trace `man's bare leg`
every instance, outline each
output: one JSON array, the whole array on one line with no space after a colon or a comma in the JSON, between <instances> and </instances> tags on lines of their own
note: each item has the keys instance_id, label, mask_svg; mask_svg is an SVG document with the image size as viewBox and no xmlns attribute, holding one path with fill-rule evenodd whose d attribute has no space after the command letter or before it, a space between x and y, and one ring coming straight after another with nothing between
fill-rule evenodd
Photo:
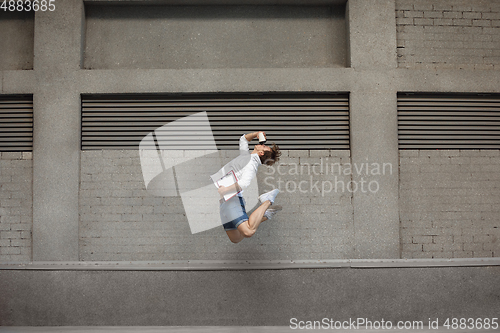
<instances>
[{"instance_id":1,"label":"man's bare leg","mask_svg":"<svg viewBox=\"0 0 500 333\"><path fill-rule=\"evenodd\" d=\"M237 229L235 230L227 230L226 232L230 240L234 243L238 243L246 237ZM267 220L267 217L263 216L261 222L263 222ZM245 223L249 222L247 221L243 222Z\"/></svg>"},{"instance_id":2,"label":"man's bare leg","mask_svg":"<svg viewBox=\"0 0 500 333\"><path fill-rule=\"evenodd\" d=\"M232 243L238 243L245 238L241 232L240 234L240 231L236 229L237 230L226 230L226 232L228 236Z\"/></svg>"},{"instance_id":3,"label":"man's bare leg","mask_svg":"<svg viewBox=\"0 0 500 333\"><path fill-rule=\"evenodd\" d=\"M262 222L268 219L264 215L267 209L271 206L271 202L268 200L263 203L256 209L252 213L249 217L249 220L242 223L238 226L238 230L246 237L250 237L254 235L261 222Z\"/></svg>"},{"instance_id":4,"label":"man's bare leg","mask_svg":"<svg viewBox=\"0 0 500 333\"><path fill-rule=\"evenodd\" d=\"M249 217L249 219L248 224L250 229L254 229L257 230L257 229L261 222L262 222L268 219L264 217L264 215L267 209L271 206L271 202L268 200L263 203L256 209L252 213Z\"/></svg>"}]
</instances>

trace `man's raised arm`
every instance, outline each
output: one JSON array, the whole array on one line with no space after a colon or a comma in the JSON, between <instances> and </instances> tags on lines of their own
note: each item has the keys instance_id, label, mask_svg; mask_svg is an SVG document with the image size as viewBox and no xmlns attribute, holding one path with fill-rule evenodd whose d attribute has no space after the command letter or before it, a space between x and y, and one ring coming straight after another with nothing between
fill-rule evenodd
<instances>
[{"instance_id":1,"label":"man's raised arm","mask_svg":"<svg viewBox=\"0 0 500 333\"><path fill-rule=\"evenodd\" d=\"M259 136L258 135L259 132L251 132L253 133L246 134L245 137L247 141L250 141Z\"/></svg>"}]
</instances>

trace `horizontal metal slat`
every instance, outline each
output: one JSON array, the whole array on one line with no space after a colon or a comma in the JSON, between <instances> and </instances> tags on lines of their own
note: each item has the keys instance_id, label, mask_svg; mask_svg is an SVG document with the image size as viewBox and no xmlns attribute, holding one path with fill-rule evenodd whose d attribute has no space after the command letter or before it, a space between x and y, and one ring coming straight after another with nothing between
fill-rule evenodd
<instances>
[{"instance_id":1,"label":"horizontal metal slat","mask_svg":"<svg viewBox=\"0 0 500 333\"><path fill-rule=\"evenodd\" d=\"M433 97L427 96L421 93L419 93L412 96L404 96L398 93L398 104L406 102L419 103L457 103L475 103L479 102L488 103L498 103L498 98L497 94L492 94L491 96L469 95L465 96L465 95L459 96L462 94L456 94L442 95Z\"/></svg>"},{"instance_id":2,"label":"horizontal metal slat","mask_svg":"<svg viewBox=\"0 0 500 333\"><path fill-rule=\"evenodd\" d=\"M469 101L467 102L444 101L442 102L398 102L397 107L403 110L417 108L433 108L437 107L442 108L450 108L454 107L463 108L461 107L470 108L493 108L497 106L499 102L490 101L492 102L484 102L480 101L474 102Z\"/></svg>"},{"instance_id":3,"label":"horizontal metal slat","mask_svg":"<svg viewBox=\"0 0 500 333\"><path fill-rule=\"evenodd\" d=\"M6 132L0 131L0 138L11 138L15 139L18 137L27 137L32 138L32 133L30 132Z\"/></svg>"},{"instance_id":4,"label":"horizontal metal slat","mask_svg":"<svg viewBox=\"0 0 500 333\"><path fill-rule=\"evenodd\" d=\"M398 138L404 140L425 140L425 141L437 139L448 140L458 141L463 140L476 140L480 141L485 140L497 140L500 144L500 135L483 135L479 137L478 136L450 135L399 135Z\"/></svg>"},{"instance_id":5,"label":"horizontal metal slat","mask_svg":"<svg viewBox=\"0 0 500 333\"><path fill-rule=\"evenodd\" d=\"M140 136L126 136L108 137L104 137L86 136L86 140L106 141L137 141L143 138ZM313 136L303 136L299 138L302 140L308 140L308 142L320 141L320 139L327 143L330 140L346 140L349 138L346 136L336 136L330 135L328 136L319 136L321 137ZM157 140L165 144L166 144L175 140L171 140L177 138L182 141L174 141L176 142L184 142L188 143L193 142L198 143L201 137L191 139L188 137L172 137L168 138L162 137L157 136ZM234 143L237 139L232 138L225 140L219 138L221 137L214 136L216 141L226 141ZM287 140L287 137L273 137L273 141ZM207 140L212 138L211 137L207 137Z\"/></svg>"},{"instance_id":6,"label":"horizontal metal slat","mask_svg":"<svg viewBox=\"0 0 500 333\"><path fill-rule=\"evenodd\" d=\"M440 129L442 130L434 130L436 131L428 130L423 131L421 130L402 130L398 131L399 135L430 135L437 134L446 133L446 135L475 135L473 136L482 135L495 135L500 136L500 132L498 131L460 131L444 130Z\"/></svg>"},{"instance_id":7,"label":"horizontal metal slat","mask_svg":"<svg viewBox=\"0 0 500 333\"><path fill-rule=\"evenodd\" d=\"M140 116L130 117L120 116L118 117L85 117L83 121L84 123L93 122L124 122L147 121L161 121L166 119L163 117L144 117ZM295 116L289 121L299 121L318 120L327 122L328 121L335 121L329 118L325 119L324 116L319 116L311 115L309 116ZM283 117L277 116L267 116L262 118L261 123L265 121L279 121L283 119ZM220 122L231 121L236 117L227 117L220 117L212 121L215 123ZM238 120L241 121L253 119L255 117L242 117L238 115ZM348 119L347 115L344 119Z\"/></svg>"},{"instance_id":8,"label":"horizontal metal slat","mask_svg":"<svg viewBox=\"0 0 500 333\"><path fill-rule=\"evenodd\" d=\"M427 145L440 144L455 144L453 145L470 144L476 142L477 144L496 145L500 144L498 140L491 141L485 140L453 140L425 140L425 142L424 142L417 140L405 140L405 144L423 144Z\"/></svg>"},{"instance_id":9,"label":"horizontal metal slat","mask_svg":"<svg viewBox=\"0 0 500 333\"><path fill-rule=\"evenodd\" d=\"M303 146L305 147L313 145L317 145L317 148L322 147L341 145L348 145L348 140L340 140L338 143L334 144L329 143L328 141L315 140L306 144L289 143L279 144L280 148L287 146ZM117 141L108 143L100 141L88 141L88 145L101 146L113 146L120 147L118 146L124 147L130 145L130 142L122 141L121 142ZM185 146L195 150L197 149L201 150L212 147L209 143L205 145L201 144L194 146L187 144ZM226 145L229 147L234 148L234 144ZM179 147L179 149L185 149L178 145L173 146L175 147ZM140 143L135 143L136 148Z\"/></svg>"},{"instance_id":10,"label":"horizontal metal slat","mask_svg":"<svg viewBox=\"0 0 500 333\"><path fill-rule=\"evenodd\" d=\"M348 150L350 146L347 144L331 146L325 145L305 145L301 146L297 145L293 145L281 144L279 149L286 150ZM120 150L139 149L138 145L134 146L129 146L125 147L121 146L110 146L90 145L86 145L83 150ZM218 149L223 150L234 150L234 145L217 145ZM198 150L190 146L181 148L183 150ZM156 149L155 147L151 149Z\"/></svg>"},{"instance_id":11,"label":"horizontal metal slat","mask_svg":"<svg viewBox=\"0 0 500 333\"><path fill-rule=\"evenodd\" d=\"M468 116L473 117L484 116L488 116L499 117L498 110L493 109L489 111L485 111L484 109L479 109L475 111L473 110L444 110L441 109L433 111L400 111L398 116L427 116L431 115L438 116L448 116L452 117L461 116L461 117Z\"/></svg>"},{"instance_id":12,"label":"horizontal metal slat","mask_svg":"<svg viewBox=\"0 0 500 333\"><path fill-rule=\"evenodd\" d=\"M169 109L175 109L180 110L191 109L196 110L204 108L212 110L239 109L243 110L251 108L261 109L274 108L283 109L290 108L294 109L304 107L308 107L313 106L320 109L330 108L335 109L344 109L348 108L348 102L343 102L339 103L331 102L279 102L272 103L270 102L264 103L240 103L236 102L222 103L180 103L170 102L157 103L103 103L95 104L83 103L82 107L86 110L116 110L120 109L129 110L146 110Z\"/></svg>"},{"instance_id":13,"label":"horizontal metal slat","mask_svg":"<svg viewBox=\"0 0 500 333\"><path fill-rule=\"evenodd\" d=\"M31 148L32 146L32 142L30 141L4 141L0 140L0 145L3 147L10 147L11 149L14 148L18 147L21 148Z\"/></svg>"},{"instance_id":14,"label":"horizontal metal slat","mask_svg":"<svg viewBox=\"0 0 500 333\"><path fill-rule=\"evenodd\" d=\"M444 123L448 126L463 126L461 127L474 126L476 127L481 126L494 126L499 127L498 123L493 122L489 121L474 121L473 123L466 121L457 121L452 123L448 123L440 121L404 121L400 120L398 121L400 125L409 126L420 126L431 125L435 127L439 126L443 126Z\"/></svg>"},{"instance_id":15,"label":"horizontal metal slat","mask_svg":"<svg viewBox=\"0 0 500 333\"><path fill-rule=\"evenodd\" d=\"M22 110L23 109L29 110L33 108L33 104L31 103L18 103L12 102L0 101L0 112L6 110L12 110L16 111L20 109Z\"/></svg>"},{"instance_id":16,"label":"horizontal metal slat","mask_svg":"<svg viewBox=\"0 0 500 333\"><path fill-rule=\"evenodd\" d=\"M465 144L456 145L444 144L434 144L427 146L420 144L410 144L400 145L399 148L400 150L409 149L429 150L444 149L495 149L500 149L500 145L485 145L482 143L477 145Z\"/></svg>"},{"instance_id":17,"label":"horizontal metal slat","mask_svg":"<svg viewBox=\"0 0 500 333\"><path fill-rule=\"evenodd\" d=\"M325 130L308 130L303 132L299 134L292 132L274 131L273 137L283 137L299 135L308 135L319 136L336 134L339 135L347 135L345 131ZM138 136L148 131L110 131L106 134L109 136ZM236 131L225 133L217 132L213 135L216 137L230 136L239 138L242 134L241 131ZM86 131L81 133L84 136L90 136L101 137L103 133L94 131Z\"/></svg>"},{"instance_id":18,"label":"horizontal metal slat","mask_svg":"<svg viewBox=\"0 0 500 333\"><path fill-rule=\"evenodd\" d=\"M0 118L9 117L13 115L14 116L21 117L27 115L32 115L32 108L20 108L18 109L12 108L8 109L0 109Z\"/></svg>"},{"instance_id":19,"label":"horizontal metal slat","mask_svg":"<svg viewBox=\"0 0 500 333\"><path fill-rule=\"evenodd\" d=\"M493 130L498 130L499 125L493 125L489 124L491 125L474 126L466 125L458 125L460 126L452 125L446 126L445 130L447 131L454 130L468 130L472 131ZM431 125L427 126L421 125L402 125L400 124L399 128L400 132L402 130L421 130L425 131L429 130L432 131L441 130L443 129L439 126Z\"/></svg>"},{"instance_id":20,"label":"horizontal metal slat","mask_svg":"<svg viewBox=\"0 0 500 333\"><path fill-rule=\"evenodd\" d=\"M167 123L155 121L157 122L134 122L133 125L135 126L124 126L130 123L124 122L117 122L111 127L109 123L97 122L86 122L82 123L83 127L92 126L102 126L103 130L106 128L119 128L117 127L137 128L143 126L150 126L153 128L157 128L162 126ZM297 126L302 122L290 121L280 121L280 127L291 126ZM348 125L350 120L337 120L328 122L328 124L333 125ZM252 121L250 122L245 122L245 127L258 126L262 126L262 121ZM223 124L227 127L241 126L241 123L237 121L228 121ZM320 126L325 124L325 122L317 121L311 121L307 123L310 126L315 125Z\"/></svg>"},{"instance_id":21,"label":"horizontal metal slat","mask_svg":"<svg viewBox=\"0 0 500 333\"><path fill-rule=\"evenodd\" d=\"M155 117L160 116L172 118L181 118L198 112L209 111L209 118L213 118L226 117L232 114L238 114L238 116L255 117L266 117L272 115L305 116L312 114L319 116L325 116L327 117L343 115L348 115L348 110L333 109L329 110L324 108L318 108L314 110L309 109L305 110L302 108L293 109L289 108L277 109L253 110L240 110L232 108L226 109L228 110L200 108L201 109L193 113L191 108L190 111L185 111L177 109L168 110L170 109L153 110L151 109L134 110L126 109L127 110L116 109L110 110L106 109L98 110L85 110L82 117L116 117L120 115L150 117L150 116ZM271 115L270 111L274 112Z\"/></svg>"},{"instance_id":22,"label":"horizontal metal slat","mask_svg":"<svg viewBox=\"0 0 500 333\"><path fill-rule=\"evenodd\" d=\"M454 115L448 116L416 116L418 115L411 116L407 116L401 115L403 116L398 116L398 119L407 121L410 120L426 121L428 120L432 121L439 120L452 122L457 121L496 121L500 123L500 118L498 117L485 116L471 117L466 117L452 116Z\"/></svg>"},{"instance_id":23,"label":"horizontal metal slat","mask_svg":"<svg viewBox=\"0 0 500 333\"><path fill-rule=\"evenodd\" d=\"M8 138L0 137L0 145L10 144L15 145L22 145L20 146L31 145L32 143L32 138L30 137Z\"/></svg>"},{"instance_id":24,"label":"horizontal metal slat","mask_svg":"<svg viewBox=\"0 0 500 333\"><path fill-rule=\"evenodd\" d=\"M171 97L161 99L147 96L142 98L133 99L121 98L97 99L93 99L86 96L82 97L82 106L87 107L95 105L128 106L128 105L149 106L159 106L166 104L179 106L194 105L227 105L232 103L232 105L252 104L257 105L265 105L274 103L287 104L325 104L342 104L348 103L348 97L335 96L320 98L301 97L293 98L264 98L260 96L253 98L239 98L236 96L232 98L225 98L215 95L213 95L208 98L199 98L195 96L186 96L182 98L178 97Z\"/></svg>"}]
</instances>

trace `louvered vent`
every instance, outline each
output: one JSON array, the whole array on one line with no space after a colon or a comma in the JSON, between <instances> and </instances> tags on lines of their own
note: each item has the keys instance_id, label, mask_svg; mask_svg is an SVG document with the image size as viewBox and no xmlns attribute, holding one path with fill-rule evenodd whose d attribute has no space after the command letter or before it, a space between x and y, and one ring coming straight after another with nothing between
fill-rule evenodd
<instances>
[{"instance_id":1,"label":"louvered vent","mask_svg":"<svg viewBox=\"0 0 500 333\"><path fill-rule=\"evenodd\" d=\"M32 96L14 96L0 96L0 151L32 151L33 143L33 100Z\"/></svg>"},{"instance_id":2,"label":"louvered vent","mask_svg":"<svg viewBox=\"0 0 500 333\"><path fill-rule=\"evenodd\" d=\"M241 134L261 130L267 132L270 142L275 142L283 149L349 149L349 107L347 94L320 94L293 93L289 94L218 94L168 95L164 96L152 95L98 95L82 95L82 150L101 149L137 149L139 143L144 136L169 122L203 111L207 112L211 127L218 149L238 149L238 140ZM178 149L197 149L186 140Z\"/></svg>"},{"instance_id":3,"label":"louvered vent","mask_svg":"<svg viewBox=\"0 0 500 333\"><path fill-rule=\"evenodd\" d=\"M398 133L400 149L500 149L500 94L428 94L398 93Z\"/></svg>"}]
</instances>

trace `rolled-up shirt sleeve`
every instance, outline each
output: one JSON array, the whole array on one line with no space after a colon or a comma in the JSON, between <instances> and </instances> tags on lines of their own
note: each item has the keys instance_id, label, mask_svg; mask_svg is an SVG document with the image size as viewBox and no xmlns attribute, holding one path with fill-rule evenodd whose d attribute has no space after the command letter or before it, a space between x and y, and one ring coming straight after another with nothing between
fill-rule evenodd
<instances>
[{"instance_id":1,"label":"rolled-up shirt sleeve","mask_svg":"<svg viewBox=\"0 0 500 333\"><path fill-rule=\"evenodd\" d=\"M237 182L241 189L243 190L247 188L251 183L251 182L255 177L257 173L257 167L259 167L251 163L250 163L242 170L242 174L241 177Z\"/></svg>"},{"instance_id":2,"label":"rolled-up shirt sleeve","mask_svg":"<svg viewBox=\"0 0 500 333\"><path fill-rule=\"evenodd\" d=\"M248 142L246 138L244 133L240 138L239 143L239 150L248 151L249 149L249 145L248 147L249 140Z\"/></svg>"}]
</instances>

